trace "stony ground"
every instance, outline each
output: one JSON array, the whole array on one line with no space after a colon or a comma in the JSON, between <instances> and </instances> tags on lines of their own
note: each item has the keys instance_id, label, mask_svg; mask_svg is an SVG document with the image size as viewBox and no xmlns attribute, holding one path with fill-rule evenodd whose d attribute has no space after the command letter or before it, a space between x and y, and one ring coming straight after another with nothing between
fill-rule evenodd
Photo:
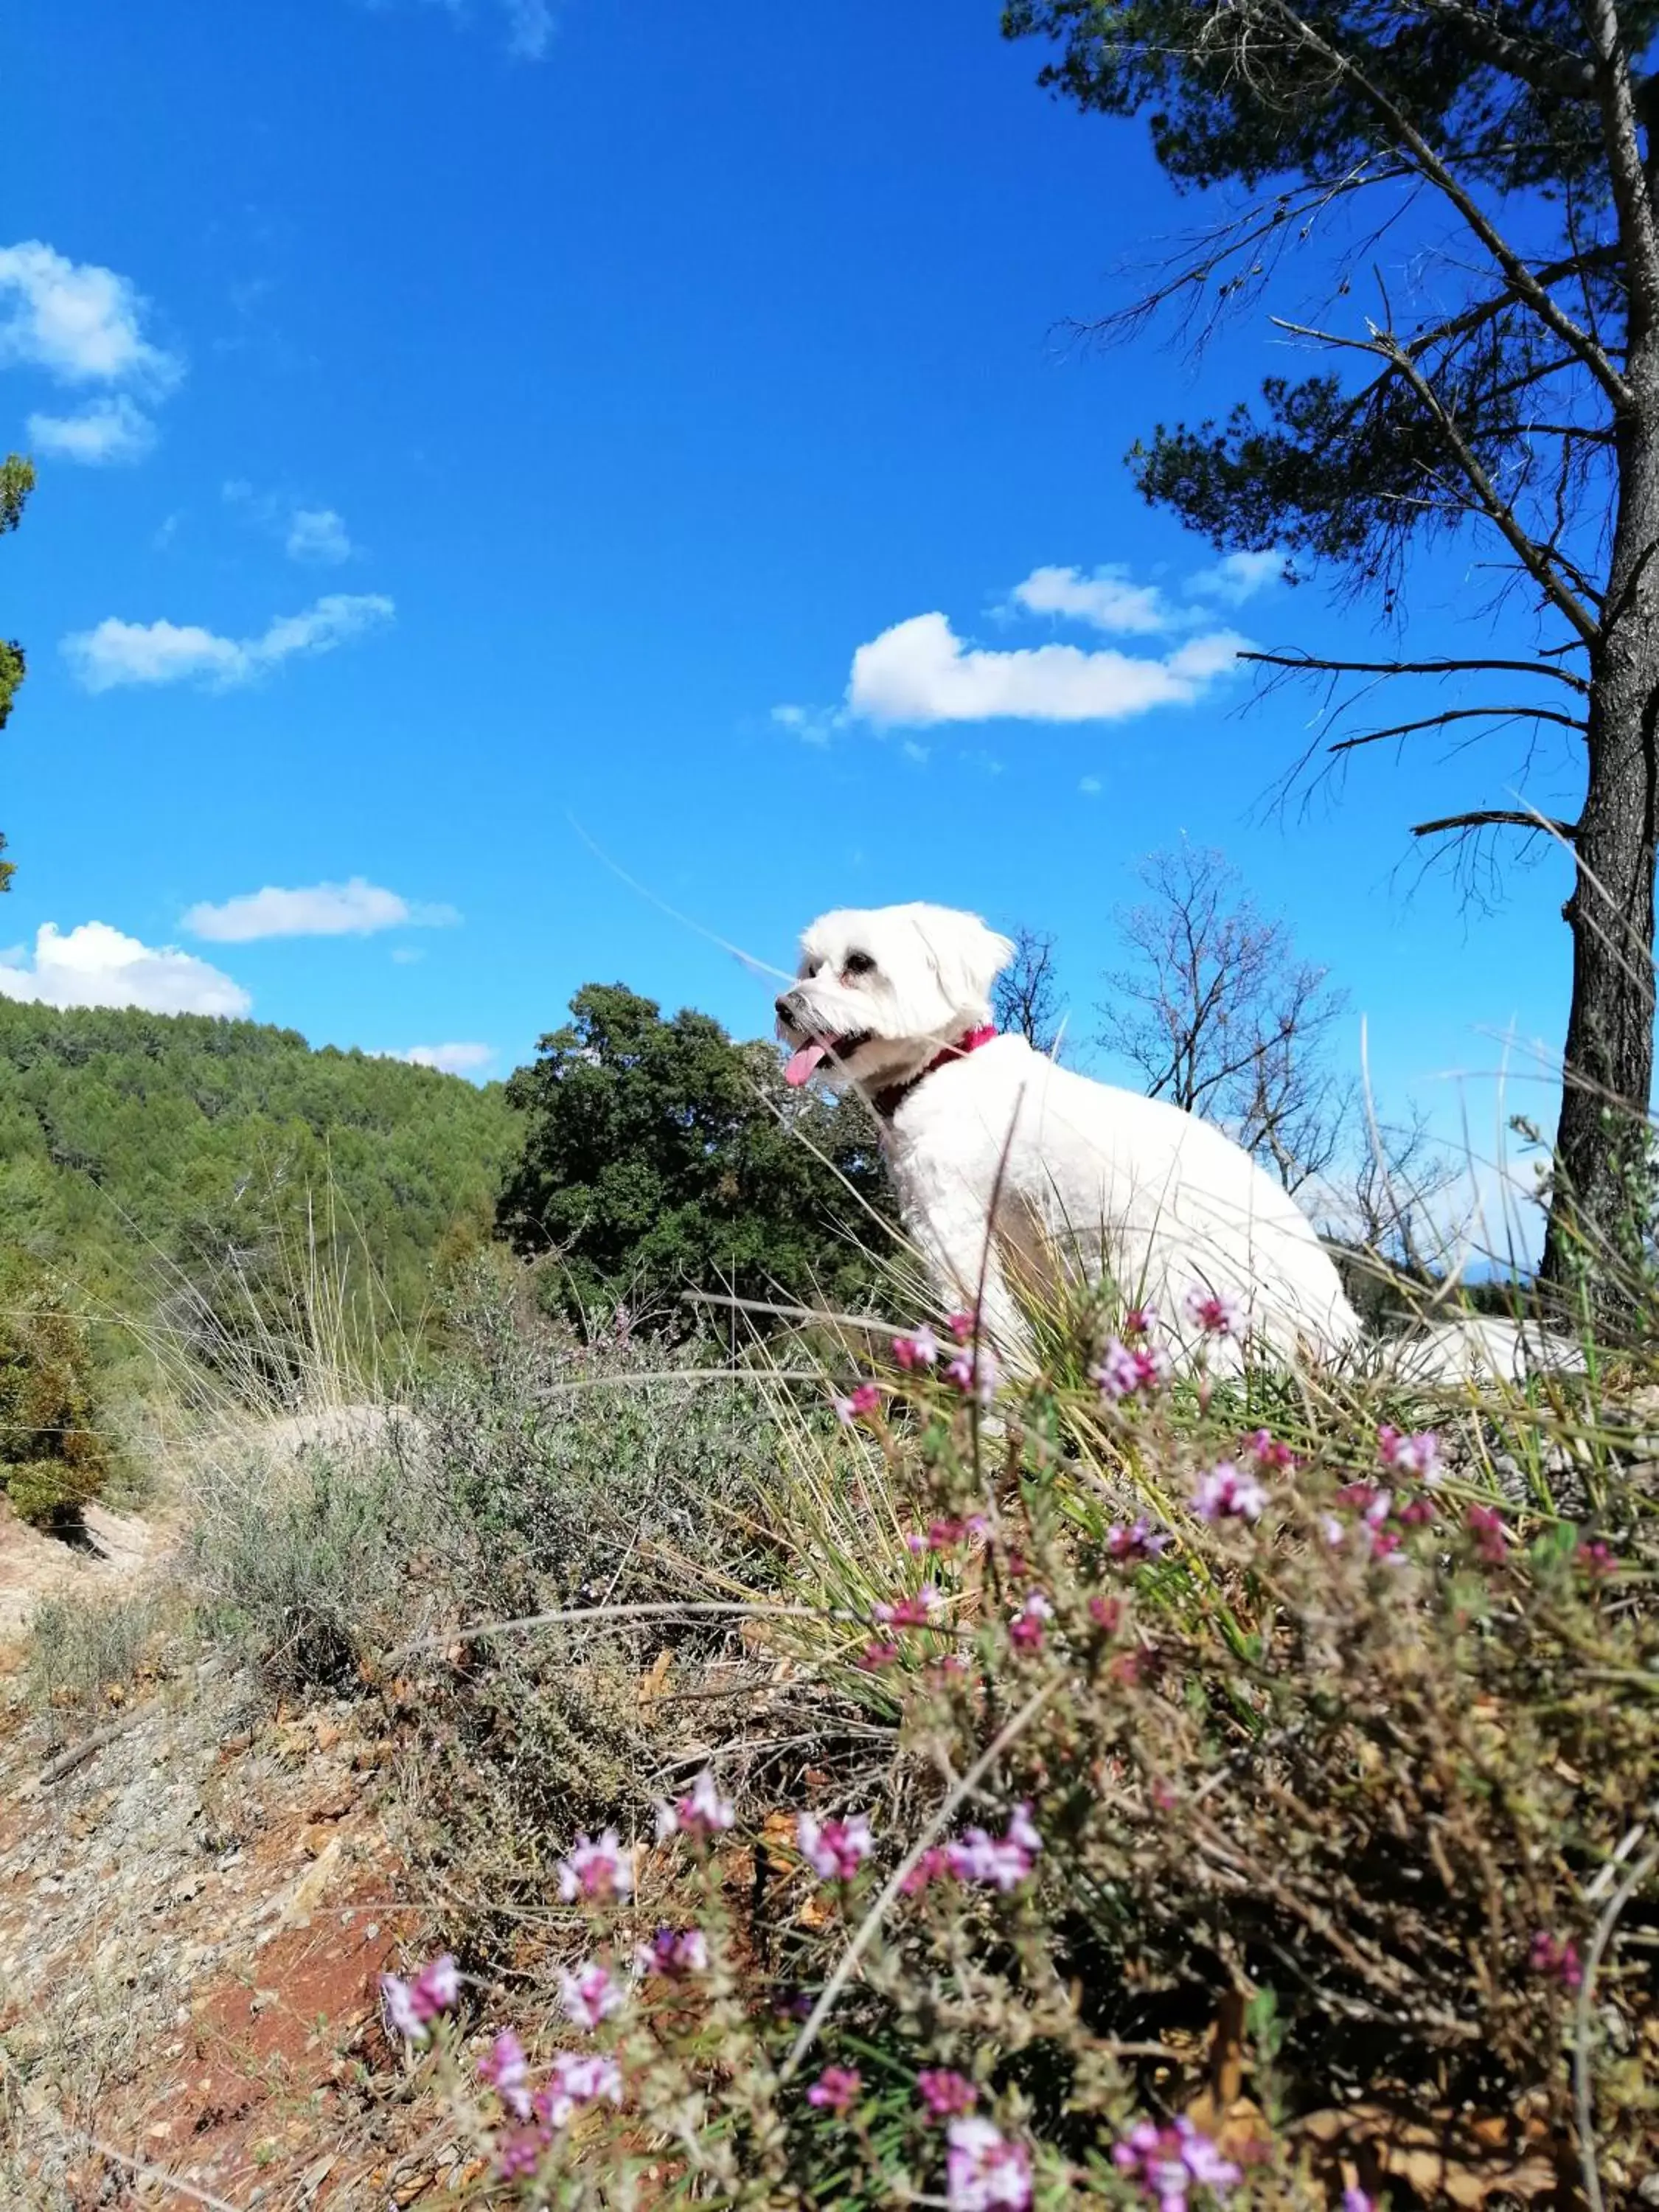
<instances>
[{"instance_id":1,"label":"stony ground","mask_svg":"<svg viewBox=\"0 0 1659 2212\"><path fill-rule=\"evenodd\" d=\"M343 1703L291 1716L187 1645L97 1711L40 1713L25 1695L21 1643L0 1649L0 2201L23 2212L192 2203L269 2208L388 2206L453 2199L467 2162L432 2116L397 2098L397 2058L380 2031L376 1978L419 1925L392 1840L400 1747L380 1705ZM131 1522L110 1528L106 1555L67 1553L9 1524L0 1526L0 1580L13 1635L40 1590L129 1589L160 1572L153 1531Z\"/></svg>"}]
</instances>

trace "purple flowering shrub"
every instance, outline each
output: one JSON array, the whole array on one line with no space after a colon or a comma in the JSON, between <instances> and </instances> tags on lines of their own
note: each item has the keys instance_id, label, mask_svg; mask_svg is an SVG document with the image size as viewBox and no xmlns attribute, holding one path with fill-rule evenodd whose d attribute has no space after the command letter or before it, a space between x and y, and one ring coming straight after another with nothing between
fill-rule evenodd
<instances>
[{"instance_id":1,"label":"purple flowering shrub","mask_svg":"<svg viewBox=\"0 0 1659 2212\"><path fill-rule=\"evenodd\" d=\"M1094 1320L1036 1383L1010 1382L963 1320L909 1333L842 1376L801 1433L868 1517L858 1573L802 1543L726 1648L763 1659L764 1694L693 1709L700 1765L655 1735L656 1809L622 1804L609 1823L550 1817L530 1938L458 1981L447 1960L386 1990L387 2023L436 2074L488 2165L494 2202L615 2203L659 2194L761 2204L940 2203L954 2212L1084 2202L1178 2212L1444 2201L1423 2178L1430 2145L1450 2201L1569 2202L1591 2171L1606 2202L1626 2201L1659 2149L1659 1916L1654 1906L1659 1663L1650 1509L1639 1469L1592 1448L1586 1520L1507 1498L1492 1476L1515 1406L1413 1406L1361 1386L1175 1375L1152 1313ZM1242 1323L1196 1295L1188 1318L1219 1338ZM1575 1413L1565 1398L1547 1413L1558 1443Z\"/></svg>"}]
</instances>

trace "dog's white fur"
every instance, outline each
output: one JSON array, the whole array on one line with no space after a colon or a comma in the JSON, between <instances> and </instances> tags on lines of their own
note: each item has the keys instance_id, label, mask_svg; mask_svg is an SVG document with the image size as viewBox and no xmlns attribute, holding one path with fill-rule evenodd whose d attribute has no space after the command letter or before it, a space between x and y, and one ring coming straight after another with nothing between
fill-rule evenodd
<instances>
[{"instance_id":1,"label":"dog's white fur","mask_svg":"<svg viewBox=\"0 0 1659 2212\"><path fill-rule=\"evenodd\" d=\"M1090 1080L1038 1054L1021 1036L1006 1035L930 1071L898 1100L885 1139L907 1229L947 1302L970 1310L981 1295L982 1323L1006 1353L1018 1358L1027 1338L1012 1285L1051 1286L1058 1267L1108 1274L1129 1301L1155 1305L1166 1331L1189 1344L1195 1334L1182 1308L1194 1285L1232 1296L1246 1309L1251 1340L1275 1356L1334 1355L1358 1337L1358 1322L1309 1222L1279 1186L1220 1130L1168 1103ZM815 1057L826 1078L874 1093L915 1081L946 1046L990 1021L990 988L1014 948L975 915L921 903L826 915L805 933L798 982L778 1000L779 1035L797 1049L790 1079L804 1080ZM1236 1347L1216 1345L1212 1354L1237 1358ZM987 1245L994 1193L997 1219Z\"/></svg>"}]
</instances>

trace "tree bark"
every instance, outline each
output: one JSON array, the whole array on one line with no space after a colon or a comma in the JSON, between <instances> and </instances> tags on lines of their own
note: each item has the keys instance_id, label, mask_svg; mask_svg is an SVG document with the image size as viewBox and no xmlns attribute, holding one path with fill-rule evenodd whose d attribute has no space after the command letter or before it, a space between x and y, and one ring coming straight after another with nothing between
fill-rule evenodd
<instances>
[{"instance_id":1,"label":"tree bark","mask_svg":"<svg viewBox=\"0 0 1659 2212\"><path fill-rule=\"evenodd\" d=\"M1577 883L1563 912L1573 938L1573 975L1550 1212L1540 1281L1558 1304L1577 1305L1584 1296L1599 1318L1617 1311L1643 1228L1642 1164L1645 1158L1654 1059L1655 864L1659 856L1659 770L1656 758L1656 725L1659 720L1659 362L1638 382L1635 417L1620 427L1620 492L1604 621L1591 655L1587 792L1576 838Z\"/></svg>"}]
</instances>

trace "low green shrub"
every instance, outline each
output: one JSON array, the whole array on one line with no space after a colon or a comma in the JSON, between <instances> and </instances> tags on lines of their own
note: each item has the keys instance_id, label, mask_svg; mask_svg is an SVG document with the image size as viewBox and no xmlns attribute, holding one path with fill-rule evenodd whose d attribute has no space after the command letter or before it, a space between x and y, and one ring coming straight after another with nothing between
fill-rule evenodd
<instances>
[{"instance_id":1,"label":"low green shrub","mask_svg":"<svg viewBox=\"0 0 1659 2212\"><path fill-rule=\"evenodd\" d=\"M158 1633L161 1619L157 1605L149 1595L94 1596L72 1593L46 1597L37 1607L30 1624L26 1679L31 1700L42 1708L87 1707L112 1690L123 1690L137 1678Z\"/></svg>"},{"instance_id":2,"label":"low green shrub","mask_svg":"<svg viewBox=\"0 0 1659 2212\"><path fill-rule=\"evenodd\" d=\"M543 1799L514 1887L446 1920L478 1986L526 1993L477 2013L443 1964L388 1992L392 2024L435 2045L458 2130L491 2160L489 2201L568 2205L682 2201L802 2206L943 2203L954 2212L1078 2203L1261 2208L1589 2199L1626 2203L1659 2150L1656 1796L1659 1784L1659 1616L1651 1470L1601 1386L1585 1376L1427 1408L1355 1383L1165 1377L1153 1343L1117 1318L1026 1387L999 1389L988 1355L917 1334L838 1398L842 1426L784 1421L774 1520L786 1528L819 1486L861 1503L863 1583L804 1528L791 1528L726 1649L758 1657L773 1693L702 1717L696 1737L647 1741L615 1827L600 1832L592 1801ZM1575 1465L1582 1518L1504 1493L1494 1462L1529 1454ZM689 1587L684 1617L640 1635L634 1662L646 1674L696 1625ZM497 1700L472 1760L508 1761L517 1740L511 1700ZM579 1653L567 1646L565 1689L580 1709ZM665 1816L638 1804L648 1774Z\"/></svg>"},{"instance_id":3,"label":"low green shrub","mask_svg":"<svg viewBox=\"0 0 1659 2212\"><path fill-rule=\"evenodd\" d=\"M65 1522L100 1494L112 1472L114 1456L94 1388L94 1370L87 1324L72 1309L66 1287L18 1257L0 1268L0 1480L15 1513L34 1523Z\"/></svg>"},{"instance_id":4,"label":"low green shrub","mask_svg":"<svg viewBox=\"0 0 1659 2212\"><path fill-rule=\"evenodd\" d=\"M242 1646L273 1691L286 1693L349 1686L372 1654L398 1604L400 1569L396 1539L402 1522L395 1464L376 1449L337 1444L276 1457L253 1440L206 1455L192 1478L192 1518L185 1548L185 1569L210 1632Z\"/></svg>"}]
</instances>

